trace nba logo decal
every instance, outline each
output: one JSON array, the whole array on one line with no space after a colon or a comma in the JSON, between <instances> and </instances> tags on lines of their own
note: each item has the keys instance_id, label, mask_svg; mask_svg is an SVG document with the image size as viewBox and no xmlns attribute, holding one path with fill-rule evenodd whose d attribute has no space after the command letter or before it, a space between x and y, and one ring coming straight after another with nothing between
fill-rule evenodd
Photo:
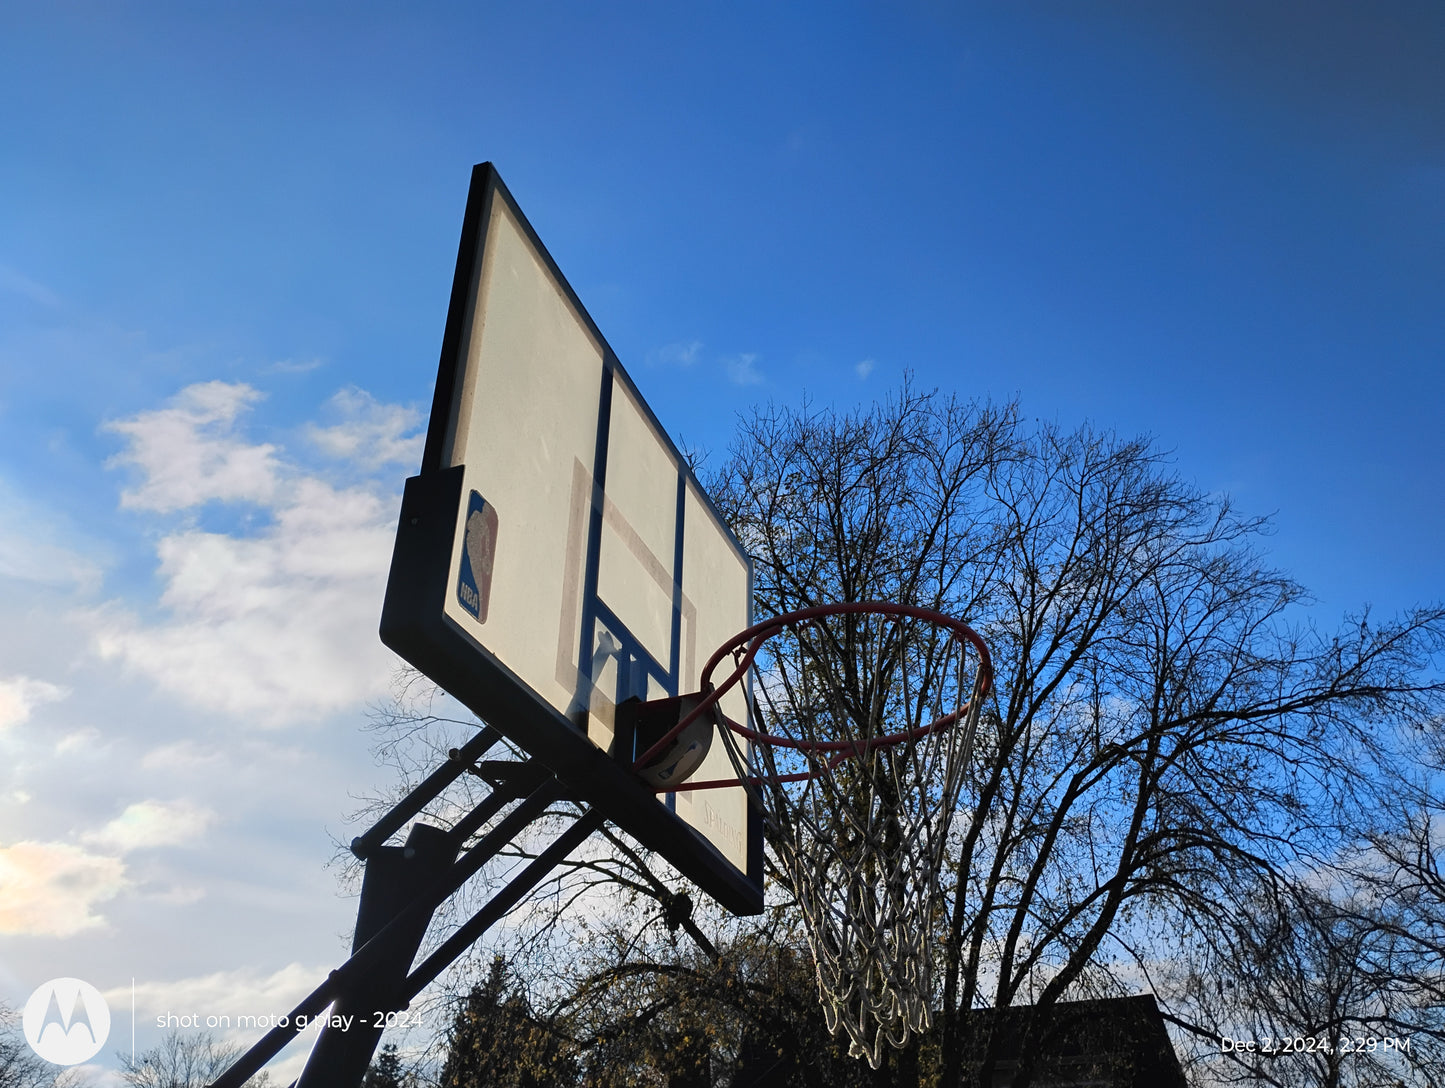
<instances>
[{"instance_id":1,"label":"nba logo decal","mask_svg":"<svg viewBox=\"0 0 1445 1088\"><path fill-rule=\"evenodd\" d=\"M497 534L498 520L495 509L482 498L478 492L472 490L470 494L457 591L458 599L462 606L480 622L486 623Z\"/></svg>"}]
</instances>

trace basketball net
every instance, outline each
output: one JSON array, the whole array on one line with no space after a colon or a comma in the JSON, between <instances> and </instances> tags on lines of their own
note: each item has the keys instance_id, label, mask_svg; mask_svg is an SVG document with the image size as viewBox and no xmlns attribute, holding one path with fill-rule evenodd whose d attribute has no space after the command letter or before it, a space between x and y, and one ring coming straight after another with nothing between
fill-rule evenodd
<instances>
[{"instance_id":1,"label":"basketball net","mask_svg":"<svg viewBox=\"0 0 1445 1088\"><path fill-rule=\"evenodd\" d=\"M750 628L713 657L704 673L704 691L712 668L729 652L738 668L721 686L730 687L749 671L752 678L751 728L731 722L722 732L736 771L760 806L781 877L800 904L828 1029L847 1032L852 1056L865 1056L875 1070L881 1063L884 1044L899 1048L931 1026L935 949L952 883L942 874L950 831L991 671L986 646L968 626L933 611L867 602L808 609Z\"/></svg>"}]
</instances>

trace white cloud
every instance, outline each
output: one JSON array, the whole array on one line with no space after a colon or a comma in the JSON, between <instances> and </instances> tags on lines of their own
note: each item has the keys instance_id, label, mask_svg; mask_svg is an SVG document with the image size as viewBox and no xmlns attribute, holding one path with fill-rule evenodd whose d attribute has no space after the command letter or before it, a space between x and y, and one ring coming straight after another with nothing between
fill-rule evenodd
<instances>
[{"instance_id":1,"label":"white cloud","mask_svg":"<svg viewBox=\"0 0 1445 1088\"><path fill-rule=\"evenodd\" d=\"M183 1010L202 1016L231 1014L233 1020L238 1015L280 1015L288 1012L326 977L329 969L292 963L268 974L250 967L182 979L158 980L137 979L135 987L137 1019L153 1021L156 1016ZM132 989L128 985L104 994L108 1001L130 1003Z\"/></svg>"},{"instance_id":2,"label":"white cloud","mask_svg":"<svg viewBox=\"0 0 1445 1088\"><path fill-rule=\"evenodd\" d=\"M98 610L96 645L103 657L117 659L198 706L255 718L259 724L274 726L346 708L382 691L391 668L377 637L376 628L394 532L392 508L361 488L338 490L309 477L297 482L265 531L252 539L191 530L165 536L158 547L166 587L160 600L167 618L149 624L116 609Z\"/></svg>"},{"instance_id":3,"label":"white cloud","mask_svg":"<svg viewBox=\"0 0 1445 1088\"><path fill-rule=\"evenodd\" d=\"M263 396L249 385L213 381L189 386L170 400L167 407L108 424L104 428L125 436L129 448L112 458L112 464L137 466L145 476L141 486L122 492L121 506L168 513L213 501L265 502L272 498L278 485L278 466L275 446L247 444L234 435L236 419Z\"/></svg>"},{"instance_id":4,"label":"white cloud","mask_svg":"<svg viewBox=\"0 0 1445 1088\"><path fill-rule=\"evenodd\" d=\"M81 1063L67 1068L63 1077L55 1082L67 1088L129 1088L119 1072L93 1063Z\"/></svg>"},{"instance_id":5,"label":"white cloud","mask_svg":"<svg viewBox=\"0 0 1445 1088\"><path fill-rule=\"evenodd\" d=\"M196 904L206 898L207 890L200 886L173 885L160 890L146 890L143 897L146 903L173 906L188 906Z\"/></svg>"},{"instance_id":6,"label":"white cloud","mask_svg":"<svg viewBox=\"0 0 1445 1088\"><path fill-rule=\"evenodd\" d=\"M216 819L216 812L183 800L171 802L145 800L130 805L117 817L109 822L99 831L81 835L84 841L122 853L138 849L178 845L198 839Z\"/></svg>"},{"instance_id":7,"label":"white cloud","mask_svg":"<svg viewBox=\"0 0 1445 1088\"><path fill-rule=\"evenodd\" d=\"M63 937L104 925L104 919L94 911L97 905L116 896L128 884L122 860L90 853L79 847L65 843L24 841L0 849L0 934Z\"/></svg>"},{"instance_id":8,"label":"white cloud","mask_svg":"<svg viewBox=\"0 0 1445 1088\"><path fill-rule=\"evenodd\" d=\"M413 408L380 403L363 390L352 387L337 392L328 403L329 411L341 417L341 422L327 428L312 424L307 427L308 438L331 457L351 459L369 470L395 463L413 468L420 463L425 435L414 433L420 421L419 413Z\"/></svg>"},{"instance_id":9,"label":"white cloud","mask_svg":"<svg viewBox=\"0 0 1445 1088\"><path fill-rule=\"evenodd\" d=\"M266 372L274 373L293 374L307 373L319 368L324 365L324 360L318 357L308 359L298 360L288 359L275 361L265 368Z\"/></svg>"},{"instance_id":10,"label":"white cloud","mask_svg":"<svg viewBox=\"0 0 1445 1088\"><path fill-rule=\"evenodd\" d=\"M146 753L141 760L141 766L148 770L158 770L173 774L191 774L214 767L222 761L224 753L213 747L204 747L189 739L179 741L161 746Z\"/></svg>"},{"instance_id":11,"label":"white cloud","mask_svg":"<svg viewBox=\"0 0 1445 1088\"><path fill-rule=\"evenodd\" d=\"M0 265L0 291L19 295L37 303L50 307L60 306L60 298L55 292L34 280L29 278L10 266Z\"/></svg>"},{"instance_id":12,"label":"white cloud","mask_svg":"<svg viewBox=\"0 0 1445 1088\"><path fill-rule=\"evenodd\" d=\"M724 363L729 380L735 384L744 386L762 383L763 377L756 367L757 355L753 353L744 353L724 359Z\"/></svg>"},{"instance_id":13,"label":"white cloud","mask_svg":"<svg viewBox=\"0 0 1445 1088\"><path fill-rule=\"evenodd\" d=\"M866 379L871 373L875 366L875 360L870 358L862 360L855 365L854 370L859 379Z\"/></svg>"},{"instance_id":14,"label":"white cloud","mask_svg":"<svg viewBox=\"0 0 1445 1088\"><path fill-rule=\"evenodd\" d=\"M88 587L99 583L100 571L97 565L74 550L78 534L49 511L28 500L0 479L0 575L42 585Z\"/></svg>"},{"instance_id":15,"label":"white cloud","mask_svg":"<svg viewBox=\"0 0 1445 1088\"><path fill-rule=\"evenodd\" d=\"M338 487L281 459L272 445L249 445L233 426L238 414L259 395L248 387L214 382L185 389L167 408L109 425L130 440L130 448L116 460L139 466L146 475L122 503L163 512L215 500L263 502L271 519L251 536L186 528L164 535L157 544L162 591L159 618L143 618L116 604L93 610L88 617L100 655L121 663L196 706L242 716L264 727L285 724L352 707L383 690L393 661L377 640L376 628L394 534L395 500L368 486ZM419 460L418 438L405 437L416 416L410 410L378 403L361 390L345 390L332 400L332 409L351 417L335 427L313 428L313 437L331 452L369 468L394 459ZM176 470L167 457L190 457L194 471Z\"/></svg>"},{"instance_id":16,"label":"white cloud","mask_svg":"<svg viewBox=\"0 0 1445 1088\"><path fill-rule=\"evenodd\" d=\"M24 676L14 676L0 679L0 730L23 723L28 720L35 708L45 703L59 701L69 694L66 689L54 684Z\"/></svg>"},{"instance_id":17,"label":"white cloud","mask_svg":"<svg viewBox=\"0 0 1445 1088\"><path fill-rule=\"evenodd\" d=\"M225 1041L249 1046L281 1017L286 1015L325 979L331 967L307 966L294 962L269 973L247 968L173 980L136 979L134 990L128 984L102 993L112 1008L129 1008L134 994L136 1022L155 1025L163 1017L191 1018L204 1031L210 1018L215 1017L219 1026L208 1029ZM319 1029L312 1025L299 1034L300 1046L293 1044L265 1068L274 1083L287 1084L300 1073ZM178 1024L173 1030L195 1030Z\"/></svg>"},{"instance_id":18,"label":"white cloud","mask_svg":"<svg viewBox=\"0 0 1445 1088\"><path fill-rule=\"evenodd\" d=\"M662 364L686 367L690 367L698 361L703 345L701 341L693 340L691 341L670 343L658 349L654 354L655 361Z\"/></svg>"},{"instance_id":19,"label":"white cloud","mask_svg":"<svg viewBox=\"0 0 1445 1088\"><path fill-rule=\"evenodd\" d=\"M54 747L54 752L58 757L80 752L98 752L106 746L101 732L94 727L86 726L63 735Z\"/></svg>"}]
</instances>

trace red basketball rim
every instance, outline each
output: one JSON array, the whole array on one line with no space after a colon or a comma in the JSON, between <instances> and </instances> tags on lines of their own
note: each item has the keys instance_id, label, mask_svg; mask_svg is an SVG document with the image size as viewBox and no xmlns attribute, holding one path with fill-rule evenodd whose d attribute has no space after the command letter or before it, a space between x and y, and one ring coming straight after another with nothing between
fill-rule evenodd
<instances>
[{"instance_id":1,"label":"red basketball rim","mask_svg":"<svg viewBox=\"0 0 1445 1088\"><path fill-rule=\"evenodd\" d=\"M718 712L718 716L733 733L759 743L811 753L833 753L826 766L829 770L845 759L860 756L872 750L917 739L958 723L974 701L983 699L991 689L993 671L989 651L983 639L965 623L936 610L889 602L852 602L816 606L787 613L749 627L725 643L709 658L702 672L702 690L708 692L701 702L633 763L637 769L662 752L687 727L718 704L722 696L744 679L765 642L786 629L822 617L846 614L874 614L919 619L948 630L971 645L979 655L976 684L970 703L925 725L858 741L809 741L783 737L749 728ZM658 792L713 788L738 784L734 780L681 783ZM710 678L719 664L731 653L737 663L733 672L714 688ZM777 777L778 783L805 781L819 772L805 772Z\"/></svg>"}]
</instances>

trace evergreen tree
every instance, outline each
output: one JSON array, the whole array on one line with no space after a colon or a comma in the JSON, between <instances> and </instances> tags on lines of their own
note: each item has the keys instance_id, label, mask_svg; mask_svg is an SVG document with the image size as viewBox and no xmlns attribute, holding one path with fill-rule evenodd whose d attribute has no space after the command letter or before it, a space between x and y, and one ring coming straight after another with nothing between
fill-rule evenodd
<instances>
[{"instance_id":1,"label":"evergreen tree","mask_svg":"<svg viewBox=\"0 0 1445 1088\"><path fill-rule=\"evenodd\" d=\"M403 1077L396 1045L389 1043L383 1046L380 1053L365 1075L362 1081L362 1088L402 1088L406 1082Z\"/></svg>"},{"instance_id":2,"label":"evergreen tree","mask_svg":"<svg viewBox=\"0 0 1445 1088\"><path fill-rule=\"evenodd\" d=\"M452 1025L448 1055L442 1073L441 1088L554 1088L575 1083L576 1065L571 1042L552 1025L536 1017L503 958L495 957L485 981L473 987Z\"/></svg>"}]
</instances>

